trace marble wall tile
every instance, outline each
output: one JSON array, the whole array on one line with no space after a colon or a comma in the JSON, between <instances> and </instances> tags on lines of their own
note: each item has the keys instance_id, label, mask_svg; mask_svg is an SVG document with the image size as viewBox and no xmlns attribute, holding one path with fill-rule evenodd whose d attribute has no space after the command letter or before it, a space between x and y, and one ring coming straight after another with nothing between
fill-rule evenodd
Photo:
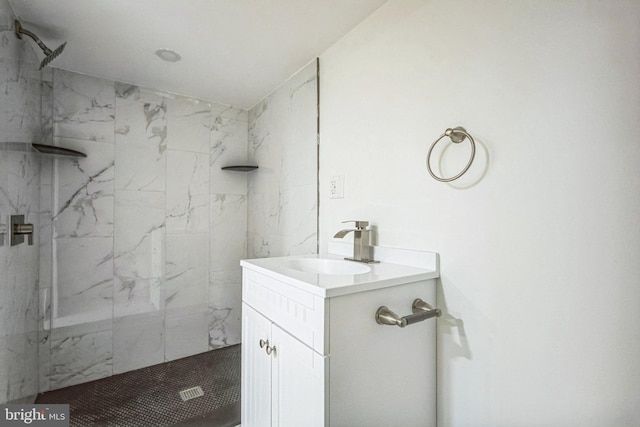
<instances>
[{"instance_id":1,"label":"marble wall tile","mask_svg":"<svg viewBox=\"0 0 640 427\"><path fill-rule=\"evenodd\" d=\"M158 311L164 309L164 289L163 285L165 248L165 233L164 226L165 214L164 205L165 201L164 193L152 192L123 191L116 193L114 273L114 317Z\"/></svg>"},{"instance_id":2,"label":"marble wall tile","mask_svg":"<svg viewBox=\"0 0 640 427\"><path fill-rule=\"evenodd\" d=\"M207 311L207 294L209 274L208 263L209 235L204 233L196 234L167 234L165 278L166 295L165 306L168 316L172 316L175 313L182 313L183 309L187 308L194 312Z\"/></svg>"},{"instance_id":3,"label":"marble wall tile","mask_svg":"<svg viewBox=\"0 0 640 427\"><path fill-rule=\"evenodd\" d=\"M50 330L51 326L51 303L52 287L45 287L39 289L38 294L38 325L40 331L45 331Z\"/></svg>"},{"instance_id":4,"label":"marble wall tile","mask_svg":"<svg viewBox=\"0 0 640 427\"><path fill-rule=\"evenodd\" d=\"M19 248L25 257L35 262L40 251L40 266L26 275L20 272L22 257L4 256L0 245L0 261L6 265L0 278L0 311L8 332L33 335L31 340L12 338L2 331L3 349L16 355L17 348L37 347L39 355L29 369L36 375L28 376L16 366L0 362L0 372L16 374L13 389L54 389L239 342L240 270L237 262L245 256L247 174L220 173L224 162L246 163L248 114L246 110L166 94L60 70L40 75L20 61L9 62L0 55L0 83L6 88L0 113L1 137L15 142L37 140L87 152L87 159L33 157L25 144L11 151L0 148L0 207L25 211L38 227L40 249ZM22 306L18 318L5 301ZM17 98L20 88L28 90ZM17 288L28 281L29 287Z\"/></svg>"},{"instance_id":5,"label":"marble wall tile","mask_svg":"<svg viewBox=\"0 0 640 427\"><path fill-rule=\"evenodd\" d=\"M118 317L158 312L163 310L165 306L165 290L163 278L156 278L144 279L138 278L125 280L117 276L114 279L114 302L113 313L114 317Z\"/></svg>"},{"instance_id":6,"label":"marble wall tile","mask_svg":"<svg viewBox=\"0 0 640 427\"><path fill-rule=\"evenodd\" d=\"M211 221L210 236L210 267L212 271L240 271L239 260L246 258L247 202L246 196L231 194L212 194L210 204Z\"/></svg>"},{"instance_id":7,"label":"marble wall tile","mask_svg":"<svg viewBox=\"0 0 640 427\"><path fill-rule=\"evenodd\" d=\"M40 118L40 74L33 65L19 60L0 57L0 142L33 142L41 136Z\"/></svg>"},{"instance_id":8,"label":"marble wall tile","mask_svg":"<svg viewBox=\"0 0 640 427\"><path fill-rule=\"evenodd\" d=\"M285 256L316 253L317 243L317 230L309 225L317 222L317 198L315 185L299 186L283 189L278 193L256 194L250 193L248 199L249 224L248 231L248 257L254 257Z\"/></svg>"},{"instance_id":9,"label":"marble wall tile","mask_svg":"<svg viewBox=\"0 0 640 427\"><path fill-rule=\"evenodd\" d=\"M53 202L53 222L54 238L69 237L88 237L113 236L114 192L114 148L112 144L105 144L87 141L71 140L56 138L55 144L86 153L86 158L61 157L55 160L54 171L54 184L56 197Z\"/></svg>"},{"instance_id":10,"label":"marble wall tile","mask_svg":"<svg viewBox=\"0 0 640 427\"><path fill-rule=\"evenodd\" d=\"M210 138L211 142L210 161L211 165L210 176L210 193L240 194L247 195L247 173L221 170L223 166L240 165L248 164L248 122L234 118L229 118L222 115L214 116ZM237 114L243 118L244 115Z\"/></svg>"},{"instance_id":11,"label":"marble wall tile","mask_svg":"<svg viewBox=\"0 0 640 427\"><path fill-rule=\"evenodd\" d=\"M317 79L315 63L293 76L289 91L289 118L288 132L290 140L283 152L281 175L282 185L287 188L298 186L307 186L312 185L317 186L317 175L318 159L317 155L318 145L318 134Z\"/></svg>"},{"instance_id":12,"label":"marble wall tile","mask_svg":"<svg viewBox=\"0 0 640 427\"><path fill-rule=\"evenodd\" d=\"M76 326L57 328L51 332L51 369L50 386L52 390L99 379L112 375L113 371L113 342L112 319L99 322L87 322Z\"/></svg>"},{"instance_id":13,"label":"marble wall tile","mask_svg":"<svg viewBox=\"0 0 640 427\"><path fill-rule=\"evenodd\" d=\"M0 59L18 59L29 62L33 64L33 68L37 70L36 64L40 63L29 43L31 42L28 38L21 40L16 37L13 31L5 31L0 32ZM13 28L13 21L16 17L13 12L8 0L0 0L0 28L7 29Z\"/></svg>"},{"instance_id":14,"label":"marble wall tile","mask_svg":"<svg viewBox=\"0 0 640 427\"><path fill-rule=\"evenodd\" d=\"M222 171L221 166L248 163L248 117L247 112L214 104L212 109L214 113L211 135L211 173L210 177L211 203L210 213L211 217L210 244L211 249L208 321L208 340L209 350L240 343L241 320L241 270L238 262L246 256L247 204L247 173Z\"/></svg>"},{"instance_id":15,"label":"marble wall tile","mask_svg":"<svg viewBox=\"0 0 640 427\"><path fill-rule=\"evenodd\" d=\"M171 171L167 184L167 196L166 224L168 233L181 233L208 232L209 224L209 155L183 151L169 150L167 156L167 170Z\"/></svg>"},{"instance_id":16,"label":"marble wall tile","mask_svg":"<svg viewBox=\"0 0 640 427\"><path fill-rule=\"evenodd\" d=\"M28 219L38 226L39 249L21 247L7 256L0 245L0 276L0 317L7 330L0 330L0 390L4 386L2 374L12 372L14 390L54 389L240 342L240 259L246 256L247 203L247 174L221 173L224 164L247 162L248 112L237 108L167 94L59 70L39 74L22 61L3 58L0 46L0 85L5 85L0 111L0 142L42 141L86 152L87 159L37 157L28 153L26 144L8 150L0 144L0 211L25 211ZM38 357L28 373L3 357L6 352L35 347ZM28 274L19 270L30 262L36 266Z\"/></svg>"},{"instance_id":17,"label":"marble wall tile","mask_svg":"<svg viewBox=\"0 0 640 427\"><path fill-rule=\"evenodd\" d=\"M7 224L10 214L25 214L25 221L33 224L36 231L33 247L25 243L12 247L4 234L0 238L0 403L33 401L38 389L38 286L39 192L40 183L38 157L29 151L27 143L40 140L40 99L41 95L40 74L32 61L33 53L28 45L12 36L11 32L0 32L0 224ZM10 22L12 15L8 2L3 0L0 4L0 21Z\"/></svg>"},{"instance_id":18,"label":"marble wall tile","mask_svg":"<svg viewBox=\"0 0 640 427\"><path fill-rule=\"evenodd\" d=\"M90 238L60 238L54 239L54 262L57 266L57 273L54 279L52 294L52 309L53 327L55 328L113 318L113 239L109 237L92 237Z\"/></svg>"},{"instance_id":19,"label":"marble wall tile","mask_svg":"<svg viewBox=\"0 0 640 427\"><path fill-rule=\"evenodd\" d=\"M207 340L208 326L208 320L207 311L201 312L174 317L167 317L165 321L166 334L165 341L165 361L169 361L188 356L204 352L209 349Z\"/></svg>"},{"instance_id":20,"label":"marble wall tile","mask_svg":"<svg viewBox=\"0 0 640 427\"><path fill-rule=\"evenodd\" d=\"M8 188L6 188L8 180L8 143L6 142L0 142L0 183L2 186L0 188L2 191L0 198L0 203L4 203L2 201L8 199L8 195L9 193Z\"/></svg>"},{"instance_id":21,"label":"marble wall tile","mask_svg":"<svg viewBox=\"0 0 640 427\"><path fill-rule=\"evenodd\" d=\"M116 102L115 141L115 189L120 190L165 191L166 181L166 151L167 135L166 106L164 100L159 103L145 103L124 98L117 98Z\"/></svg>"},{"instance_id":22,"label":"marble wall tile","mask_svg":"<svg viewBox=\"0 0 640 427\"><path fill-rule=\"evenodd\" d=\"M242 287L241 280L241 273L238 271L220 271L211 273L211 279L209 289L209 349L213 349L236 344L241 342L241 291Z\"/></svg>"},{"instance_id":23,"label":"marble wall tile","mask_svg":"<svg viewBox=\"0 0 640 427\"><path fill-rule=\"evenodd\" d=\"M259 102L249 113L248 138L248 155L252 162L258 164L260 168L248 176L248 192L256 194L264 194L278 188L280 177L280 169L283 145L286 139L286 129L284 125L287 121L286 106L278 104L284 104L282 96L277 97L273 94Z\"/></svg>"},{"instance_id":24,"label":"marble wall tile","mask_svg":"<svg viewBox=\"0 0 640 427\"><path fill-rule=\"evenodd\" d=\"M40 110L41 124L41 141L45 144L53 144L54 129L53 108L53 69L47 68L50 73L51 80L45 81L44 78L45 72L42 73L43 77L43 81L41 83L41 106Z\"/></svg>"},{"instance_id":25,"label":"marble wall tile","mask_svg":"<svg viewBox=\"0 0 640 427\"><path fill-rule=\"evenodd\" d=\"M211 203L211 229L210 246L211 250L210 267L210 279L208 295L209 299L209 348L212 349L234 344L240 342L241 320L241 275L240 260L246 257L247 203L246 197L242 195L224 194L212 194Z\"/></svg>"},{"instance_id":26,"label":"marble wall tile","mask_svg":"<svg viewBox=\"0 0 640 427\"><path fill-rule=\"evenodd\" d=\"M107 143L114 143L114 117L115 95L114 82L85 75L55 69L53 87L53 107L54 133L57 137Z\"/></svg>"},{"instance_id":27,"label":"marble wall tile","mask_svg":"<svg viewBox=\"0 0 640 427\"><path fill-rule=\"evenodd\" d=\"M315 183L314 184L302 186L293 186L282 192L279 199L280 203L280 214L276 234L284 237L284 249L280 252L284 256L291 255L316 253L317 247L317 230L311 227L310 224L314 224L317 220L317 187Z\"/></svg>"},{"instance_id":28,"label":"marble wall tile","mask_svg":"<svg viewBox=\"0 0 640 427\"><path fill-rule=\"evenodd\" d=\"M240 108L228 105L216 103L211 103L211 114L214 119L217 117L232 119L244 122L248 122L248 111Z\"/></svg>"},{"instance_id":29,"label":"marble wall tile","mask_svg":"<svg viewBox=\"0 0 640 427\"><path fill-rule=\"evenodd\" d=\"M162 312L156 312L131 316L118 317L114 318L113 333L113 373L117 374L164 362L164 316Z\"/></svg>"},{"instance_id":30,"label":"marble wall tile","mask_svg":"<svg viewBox=\"0 0 640 427\"><path fill-rule=\"evenodd\" d=\"M0 212L3 216L0 220L5 225L7 220L6 214L7 215L11 212L15 212L12 208L12 200L15 199L14 190L10 189L8 184L9 182L9 158L7 143L0 143ZM0 252L10 239L6 234L0 234ZM6 250L0 253L0 262L2 262L8 254Z\"/></svg>"},{"instance_id":31,"label":"marble wall tile","mask_svg":"<svg viewBox=\"0 0 640 427\"><path fill-rule=\"evenodd\" d=\"M120 82L115 82L114 86L116 98L117 99L125 99L142 103L146 103L156 105L160 105L164 103L168 97L170 99L176 97L173 95L167 94L157 90L143 88L138 86ZM116 105L119 102L116 99Z\"/></svg>"},{"instance_id":32,"label":"marble wall tile","mask_svg":"<svg viewBox=\"0 0 640 427\"><path fill-rule=\"evenodd\" d=\"M30 260L29 252L35 252L34 246L29 247L24 243L16 247L3 246L0 250L0 298L0 335L19 335L39 330L37 323L38 317L37 263L38 262Z\"/></svg>"},{"instance_id":33,"label":"marble wall tile","mask_svg":"<svg viewBox=\"0 0 640 427\"><path fill-rule=\"evenodd\" d=\"M254 107L249 113L249 158L259 165L259 169L248 176L248 257L257 257L317 253L317 82L317 65L314 61L300 71Z\"/></svg>"},{"instance_id":34,"label":"marble wall tile","mask_svg":"<svg viewBox=\"0 0 640 427\"><path fill-rule=\"evenodd\" d=\"M317 155L317 82L315 64L312 63L293 77L276 91L259 103L250 113L249 142L249 155L270 171L249 183L255 193L267 193L279 186L286 188L298 185L308 185L316 183Z\"/></svg>"},{"instance_id":35,"label":"marble wall tile","mask_svg":"<svg viewBox=\"0 0 640 427\"><path fill-rule=\"evenodd\" d=\"M50 330L43 330L38 332L38 380L39 384L38 389L39 394L50 390L51 366L51 349L50 342L51 334Z\"/></svg>"},{"instance_id":36,"label":"marble wall tile","mask_svg":"<svg viewBox=\"0 0 640 427\"><path fill-rule=\"evenodd\" d=\"M51 364L51 310L51 287L41 287L39 291L39 316L38 345L37 349L38 353L38 363L39 367L38 372L39 380L39 385L38 392L44 392L50 390Z\"/></svg>"},{"instance_id":37,"label":"marble wall tile","mask_svg":"<svg viewBox=\"0 0 640 427\"><path fill-rule=\"evenodd\" d=\"M40 156L40 176L39 207L38 211L39 217L38 240L39 245L38 249L39 255L39 275L38 284L40 289L50 288L52 279L52 235L53 231L52 222L53 188L52 184L53 164L53 159L49 157Z\"/></svg>"},{"instance_id":38,"label":"marble wall tile","mask_svg":"<svg viewBox=\"0 0 640 427\"><path fill-rule=\"evenodd\" d=\"M5 215L18 214L25 215L25 220L32 221L37 221L39 192L39 182L37 158L33 153L28 151L28 145L20 143L0 143L3 153L0 157L0 177L2 181L0 189L0 209Z\"/></svg>"},{"instance_id":39,"label":"marble wall tile","mask_svg":"<svg viewBox=\"0 0 640 427\"><path fill-rule=\"evenodd\" d=\"M159 278L163 276L164 252L165 196L163 192L117 191L115 198L115 274L124 282L137 279Z\"/></svg>"},{"instance_id":40,"label":"marble wall tile","mask_svg":"<svg viewBox=\"0 0 640 427\"><path fill-rule=\"evenodd\" d=\"M28 49L24 49L24 42L17 39L12 31L2 31L0 34L0 62L12 60L25 60L25 55ZM6 14L3 13L4 7L1 3L6 3L6 0L0 0L0 25L6 27L10 26L15 18L11 11ZM33 63L35 60L35 55L32 51L29 56Z\"/></svg>"},{"instance_id":41,"label":"marble wall tile","mask_svg":"<svg viewBox=\"0 0 640 427\"><path fill-rule=\"evenodd\" d=\"M181 97L176 97L167 101L168 125L168 148L172 150L190 151L200 153L209 153L209 135L211 127L211 103L204 101Z\"/></svg>"},{"instance_id":42,"label":"marble wall tile","mask_svg":"<svg viewBox=\"0 0 640 427\"><path fill-rule=\"evenodd\" d=\"M250 192L248 196L248 219L247 242L247 258L261 258L273 256L279 256L279 250L272 238L273 234L272 230L276 229L277 217L277 208L278 204L276 203L276 210L272 215L270 212L269 200L268 195L255 193Z\"/></svg>"},{"instance_id":43,"label":"marble wall tile","mask_svg":"<svg viewBox=\"0 0 640 427\"><path fill-rule=\"evenodd\" d=\"M38 383L38 243L38 234L36 234L33 246L28 246L26 241L20 245L11 247L8 235L3 235L0 247L0 403L29 399L37 393ZM2 216L0 223L8 224L10 214L20 214L25 216L25 222L33 224L36 232L39 228L38 204L39 194L39 185L37 157L27 151L27 144L0 143L0 212Z\"/></svg>"},{"instance_id":44,"label":"marble wall tile","mask_svg":"<svg viewBox=\"0 0 640 427\"><path fill-rule=\"evenodd\" d=\"M37 332L10 335L0 335L0 383L3 387L0 390L0 402L18 402L27 397L34 397L38 392L38 371Z\"/></svg>"}]
</instances>

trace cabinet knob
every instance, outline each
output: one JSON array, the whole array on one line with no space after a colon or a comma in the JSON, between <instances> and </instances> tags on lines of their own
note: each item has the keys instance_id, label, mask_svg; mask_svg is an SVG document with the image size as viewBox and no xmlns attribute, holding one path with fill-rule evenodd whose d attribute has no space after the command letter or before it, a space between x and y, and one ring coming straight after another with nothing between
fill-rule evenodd
<instances>
[{"instance_id":1,"label":"cabinet knob","mask_svg":"<svg viewBox=\"0 0 640 427\"><path fill-rule=\"evenodd\" d=\"M261 340L260 338L259 343L260 348L264 348L266 346L268 347L269 342L262 339Z\"/></svg>"},{"instance_id":2,"label":"cabinet knob","mask_svg":"<svg viewBox=\"0 0 640 427\"><path fill-rule=\"evenodd\" d=\"M266 351L267 355L270 355L276 351L276 347L274 345L273 347L268 345L266 347Z\"/></svg>"}]
</instances>

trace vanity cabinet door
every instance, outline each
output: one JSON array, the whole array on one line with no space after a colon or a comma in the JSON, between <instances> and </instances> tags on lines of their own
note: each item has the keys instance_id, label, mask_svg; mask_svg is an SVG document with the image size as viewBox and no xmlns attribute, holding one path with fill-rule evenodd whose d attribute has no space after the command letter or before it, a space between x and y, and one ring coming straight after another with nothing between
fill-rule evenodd
<instances>
[{"instance_id":1,"label":"vanity cabinet door","mask_svg":"<svg viewBox=\"0 0 640 427\"><path fill-rule=\"evenodd\" d=\"M315 351L286 332L248 305L243 303L242 322L242 425L249 427L301 427L325 426L325 373L326 359Z\"/></svg>"},{"instance_id":2,"label":"vanity cabinet door","mask_svg":"<svg viewBox=\"0 0 640 427\"><path fill-rule=\"evenodd\" d=\"M272 425L284 427L306 427L325 426L325 369L326 359L273 323L272 328L272 338L276 349L272 354Z\"/></svg>"},{"instance_id":3,"label":"vanity cabinet door","mask_svg":"<svg viewBox=\"0 0 640 427\"><path fill-rule=\"evenodd\" d=\"M271 346L271 322L249 306L242 303L242 345L241 350L242 354L241 375L242 405L241 417L243 426L256 427L270 427L272 415L271 410L271 392L272 358L266 352L267 340Z\"/></svg>"}]
</instances>

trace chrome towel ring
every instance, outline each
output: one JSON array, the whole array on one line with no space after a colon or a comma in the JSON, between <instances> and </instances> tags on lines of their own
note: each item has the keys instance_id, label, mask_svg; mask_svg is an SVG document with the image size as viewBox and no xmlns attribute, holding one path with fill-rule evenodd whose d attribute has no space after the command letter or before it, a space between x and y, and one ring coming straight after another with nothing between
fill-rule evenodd
<instances>
[{"instance_id":1,"label":"chrome towel ring","mask_svg":"<svg viewBox=\"0 0 640 427\"><path fill-rule=\"evenodd\" d=\"M468 171L475 157L475 142L469 133L462 127L458 127L454 128L449 128L437 139L432 144L428 152L426 163L428 171L433 178L441 182L450 182L459 178ZM453 143L459 143L468 138L471 144L472 152L469 161L461 172L454 176L449 178L443 178L436 175L431 169L430 160L432 152L437 143L447 135Z\"/></svg>"}]
</instances>

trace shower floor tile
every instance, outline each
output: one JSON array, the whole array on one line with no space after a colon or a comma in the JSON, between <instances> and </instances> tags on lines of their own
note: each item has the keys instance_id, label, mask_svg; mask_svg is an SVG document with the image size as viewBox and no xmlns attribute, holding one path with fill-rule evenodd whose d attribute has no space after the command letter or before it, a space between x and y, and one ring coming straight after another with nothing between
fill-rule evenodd
<instances>
[{"instance_id":1,"label":"shower floor tile","mask_svg":"<svg viewBox=\"0 0 640 427\"><path fill-rule=\"evenodd\" d=\"M102 426L139 427L181 426L186 427L202 426L229 427L240 425L240 345L235 345L86 383L60 389L40 394L35 403L42 404L65 403L70 405L70 427ZM181 399L179 392L200 385L205 395L185 401Z\"/></svg>"}]
</instances>

